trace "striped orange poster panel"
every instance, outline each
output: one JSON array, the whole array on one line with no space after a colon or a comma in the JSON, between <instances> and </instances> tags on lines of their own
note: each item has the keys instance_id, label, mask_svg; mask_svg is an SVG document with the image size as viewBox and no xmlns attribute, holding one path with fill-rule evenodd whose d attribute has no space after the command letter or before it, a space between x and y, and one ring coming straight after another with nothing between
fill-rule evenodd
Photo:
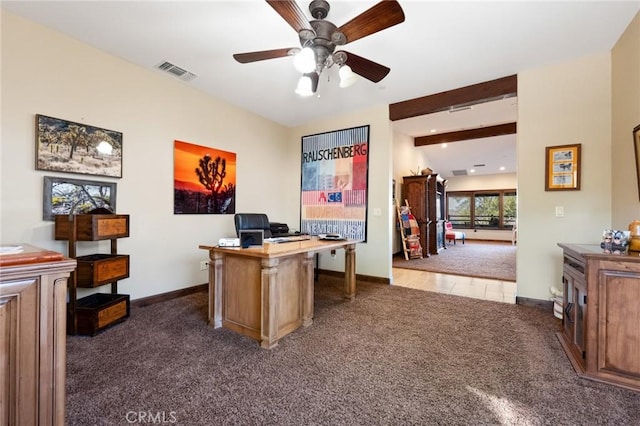
<instances>
[{"instance_id":1,"label":"striped orange poster panel","mask_svg":"<svg viewBox=\"0 0 640 426\"><path fill-rule=\"evenodd\" d=\"M301 231L314 235L334 233L350 238L366 241L367 227L368 158L369 147L369 125L302 137Z\"/></svg>"}]
</instances>

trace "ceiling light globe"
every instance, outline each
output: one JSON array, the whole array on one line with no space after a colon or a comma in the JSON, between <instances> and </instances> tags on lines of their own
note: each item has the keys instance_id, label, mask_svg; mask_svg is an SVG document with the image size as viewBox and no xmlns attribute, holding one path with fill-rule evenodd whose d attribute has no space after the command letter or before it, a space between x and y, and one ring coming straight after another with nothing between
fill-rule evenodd
<instances>
[{"instance_id":1,"label":"ceiling light globe","mask_svg":"<svg viewBox=\"0 0 640 426\"><path fill-rule=\"evenodd\" d=\"M298 54L294 56L294 66L296 70L302 73L308 73L314 71L316 67L315 54L312 48L308 47L304 47Z\"/></svg>"},{"instance_id":2,"label":"ceiling light globe","mask_svg":"<svg viewBox=\"0 0 640 426\"><path fill-rule=\"evenodd\" d=\"M339 70L340 83L339 85L342 89L350 86L354 84L359 80L357 76L348 65L342 65Z\"/></svg>"},{"instance_id":3,"label":"ceiling light globe","mask_svg":"<svg viewBox=\"0 0 640 426\"><path fill-rule=\"evenodd\" d=\"M306 76L302 76L298 82L295 92L297 94L301 96L307 97L313 95L312 85L312 81L310 77Z\"/></svg>"}]
</instances>

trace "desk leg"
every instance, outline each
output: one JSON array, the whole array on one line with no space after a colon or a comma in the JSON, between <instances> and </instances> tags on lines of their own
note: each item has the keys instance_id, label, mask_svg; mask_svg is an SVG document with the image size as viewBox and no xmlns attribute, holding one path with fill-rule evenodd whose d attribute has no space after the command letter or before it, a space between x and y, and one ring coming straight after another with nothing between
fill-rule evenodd
<instances>
[{"instance_id":1,"label":"desk leg","mask_svg":"<svg viewBox=\"0 0 640 426\"><path fill-rule=\"evenodd\" d=\"M222 327L222 285L224 278L224 255L217 253L210 252L209 279L208 293L209 297L208 310L208 316L209 324L214 326L214 328L218 328Z\"/></svg>"},{"instance_id":2,"label":"desk leg","mask_svg":"<svg viewBox=\"0 0 640 426\"><path fill-rule=\"evenodd\" d=\"M303 260L302 301L302 325L306 327L312 324L314 313L314 285L315 275L314 266L316 255L311 253L305 253Z\"/></svg>"},{"instance_id":3,"label":"desk leg","mask_svg":"<svg viewBox=\"0 0 640 426\"><path fill-rule=\"evenodd\" d=\"M278 290L279 292L277 279L279 259L263 259L261 271L261 295L262 299L261 322L261 347L268 349L275 347L278 342Z\"/></svg>"},{"instance_id":4,"label":"desk leg","mask_svg":"<svg viewBox=\"0 0 640 426\"><path fill-rule=\"evenodd\" d=\"M355 253L356 247L354 243L345 247L345 299L350 300L354 300L356 293L356 263Z\"/></svg>"}]
</instances>

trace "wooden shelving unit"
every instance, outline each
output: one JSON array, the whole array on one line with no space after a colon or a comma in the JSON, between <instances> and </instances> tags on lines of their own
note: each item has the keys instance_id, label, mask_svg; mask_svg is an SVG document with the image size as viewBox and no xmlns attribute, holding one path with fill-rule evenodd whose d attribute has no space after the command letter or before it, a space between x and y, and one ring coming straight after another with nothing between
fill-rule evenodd
<instances>
[{"instance_id":1,"label":"wooden shelving unit","mask_svg":"<svg viewBox=\"0 0 640 426\"><path fill-rule=\"evenodd\" d=\"M55 240L68 240L68 257L77 259L77 268L71 275L68 281L67 334L94 335L103 330L128 318L130 310L129 295L118 294L117 284L119 280L129 278L129 255L118 253L117 240L129 236L129 215L109 214L81 214L77 215L55 215ZM77 242L98 240L110 240L110 254L101 253L82 256L77 256ZM111 293L96 293L80 299L77 298L77 288L95 288L110 285Z\"/></svg>"}]
</instances>

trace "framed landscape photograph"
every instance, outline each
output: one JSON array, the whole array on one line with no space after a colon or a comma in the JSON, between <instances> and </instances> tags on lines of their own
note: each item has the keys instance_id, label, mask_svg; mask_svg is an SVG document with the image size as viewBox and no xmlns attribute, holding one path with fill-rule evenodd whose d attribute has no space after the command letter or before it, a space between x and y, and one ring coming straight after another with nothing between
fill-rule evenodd
<instances>
[{"instance_id":1,"label":"framed landscape photograph","mask_svg":"<svg viewBox=\"0 0 640 426\"><path fill-rule=\"evenodd\" d=\"M122 178L122 150L123 134L119 132L37 114L36 119L36 170L42 170Z\"/></svg>"},{"instance_id":2,"label":"framed landscape photograph","mask_svg":"<svg viewBox=\"0 0 640 426\"><path fill-rule=\"evenodd\" d=\"M581 144L574 144L570 145L565 145L546 147L545 172L545 191L568 190L580 190L580 180L581 168L580 164L581 154Z\"/></svg>"},{"instance_id":3,"label":"framed landscape photograph","mask_svg":"<svg viewBox=\"0 0 640 426\"><path fill-rule=\"evenodd\" d=\"M236 196L236 172L237 162L235 153L206 146L197 145L182 141L174 140L174 214L235 214Z\"/></svg>"},{"instance_id":4,"label":"framed landscape photograph","mask_svg":"<svg viewBox=\"0 0 640 426\"><path fill-rule=\"evenodd\" d=\"M43 216L43 220L53 221L55 215L66 214L84 214L96 209L100 209L104 212L116 213L116 194L117 184L112 182L104 182L63 178L44 176Z\"/></svg>"}]
</instances>

